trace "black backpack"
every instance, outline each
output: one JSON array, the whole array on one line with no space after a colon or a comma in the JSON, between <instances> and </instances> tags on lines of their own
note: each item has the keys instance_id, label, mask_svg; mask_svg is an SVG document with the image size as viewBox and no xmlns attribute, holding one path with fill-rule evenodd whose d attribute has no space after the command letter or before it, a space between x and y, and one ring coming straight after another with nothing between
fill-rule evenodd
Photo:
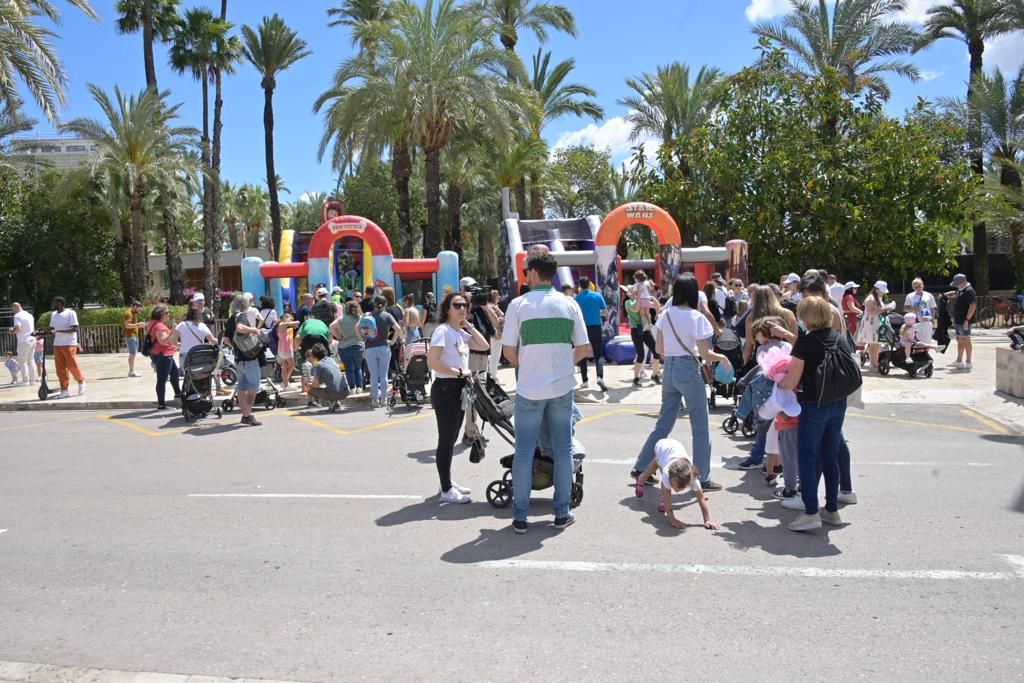
<instances>
[{"instance_id":1,"label":"black backpack","mask_svg":"<svg viewBox=\"0 0 1024 683\"><path fill-rule=\"evenodd\" d=\"M141 346L140 353L146 357L150 357L152 351L153 341L151 333L151 326L147 326L144 330L145 334Z\"/></svg>"},{"instance_id":2,"label":"black backpack","mask_svg":"<svg viewBox=\"0 0 1024 683\"><path fill-rule=\"evenodd\" d=\"M724 307L722 313L723 317L727 320L731 320L736 315L737 309L735 298L731 293L727 293Z\"/></svg>"},{"instance_id":3,"label":"black backpack","mask_svg":"<svg viewBox=\"0 0 1024 683\"><path fill-rule=\"evenodd\" d=\"M825 354L823 359L816 370L816 379L818 390L818 405L822 406L845 399L857 390L862 384L862 377L860 369L849 351L840 346L838 338L829 344L818 339L825 349Z\"/></svg>"}]
</instances>

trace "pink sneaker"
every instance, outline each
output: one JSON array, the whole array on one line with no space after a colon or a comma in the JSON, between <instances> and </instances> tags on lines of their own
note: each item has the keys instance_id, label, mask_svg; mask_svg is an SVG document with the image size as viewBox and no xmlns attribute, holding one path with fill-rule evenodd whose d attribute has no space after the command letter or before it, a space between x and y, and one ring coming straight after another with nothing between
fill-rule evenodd
<instances>
[{"instance_id":1,"label":"pink sneaker","mask_svg":"<svg viewBox=\"0 0 1024 683\"><path fill-rule=\"evenodd\" d=\"M664 501L658 503L658 512L660 513L664 513L666 509L666 507Z\"/></svg>"},{"instance_id":2,"label":"pink sneaker","mask_svg":"<svg viewBox=\"0 0 1024 683\"><path fill-rule=\"evenodd\" d=\"M636 497L643 497L645 492L645 486L642 480L638 477L636 481L635 488L635 493Z\"/></svg>"}]
</instances>

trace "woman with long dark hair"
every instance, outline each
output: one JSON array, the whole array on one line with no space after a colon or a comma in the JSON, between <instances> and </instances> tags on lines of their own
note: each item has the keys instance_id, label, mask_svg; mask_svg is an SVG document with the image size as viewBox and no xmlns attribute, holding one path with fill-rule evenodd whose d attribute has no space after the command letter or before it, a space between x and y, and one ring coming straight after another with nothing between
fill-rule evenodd
<instances>
[{"instance_id":1,"label":"woman with long dark hair","mask_svg":"<svg viewBox=\"0 0 1024 683\"><path fill-rule=\"evenodd\" d=\"M438 440L435 457L440 483L440 503L470 503L469 490L453 482L451 478L451 465L454 446L464 417L462 394L466 379L472 377L469 366L469 351L489 351L489 344L483 336L468 320L469 303L461 293L451 291L443 298L439 311L439 323L432 336L427 358L429 366L436 376L431 388L430 397L438 428Z\"/></svg>"}]
</instances>

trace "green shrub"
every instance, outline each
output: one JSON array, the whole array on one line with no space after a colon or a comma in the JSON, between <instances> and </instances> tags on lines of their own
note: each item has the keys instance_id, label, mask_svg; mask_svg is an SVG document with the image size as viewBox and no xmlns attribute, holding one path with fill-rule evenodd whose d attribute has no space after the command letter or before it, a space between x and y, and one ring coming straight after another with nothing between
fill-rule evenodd
<instances>
[{"instance_id":1,"label":"green shrub","mask_svg":"<svg viewBox=\"0 0 1024 683\"><path fill-rule=\"evenodd\" d=\"M120 325L123 320L123 313L128 310L126 306L116 308L101 308L81 310L77 311L80 326L111 325ZM183 320L188 309L188 305L170 306L172 320L176 322ZM51 312L47 311L40 315L37 322L37 327L44 328L49 326ZM139 314L139 320L143 322L149 320L152 306L142 308Z\"/></svg>"}]
</instances>

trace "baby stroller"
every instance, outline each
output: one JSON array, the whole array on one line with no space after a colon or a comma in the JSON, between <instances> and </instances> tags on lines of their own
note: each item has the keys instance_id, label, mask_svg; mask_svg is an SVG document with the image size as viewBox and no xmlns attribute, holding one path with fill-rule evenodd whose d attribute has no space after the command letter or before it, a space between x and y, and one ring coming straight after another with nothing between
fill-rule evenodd
<instances>
[{"instance_id":1,"label":"baby stroller","mask_svg":"<svg viewBox=\"0 0 1024 683\"><path fill-rule=\"evenodd\" d=\"M928 378L933 376L933 361L927 347L914 345L911 350L911 357L908 363L903 347L900 344L899 330L903 324L903 314L894 313L887 316L883 319L881 327L882 334L885 338L885 342L879 356L879 372L883 375L888 375L891 368L894 367L905 371L912 377L922 376Z\"/></svg>"},{"instance_id":2,"label":"baby stroller","mask_svg":"<svg viewBox=\"0 0 1024 683\"><path fill-rule=\"evenodd\" d=\"M183 379L182 386L182 413L186 422L205 417L214 409L213 378L219 355L217 347L209 344L200 344L192 348L184 359L182 370ZM221 418L221 408L216 408L216 417Z\"/></svg>"},{"instance_id":3,"label":"baby stroller","mask_svg":"<svg viewBox=\"0 0 1024 683\"><path fill-rule=\"evenodd\" d=\"M237 381L237 372L234 360L234 354L232 349L225 345L221 345L219 349L218 356L217 371L224 386L233 386Z\"/></svg>"},{"instance_id":4,"label":"baby stroller","mask_svg":"<svg viewBox=\"0 0 1024 683\"><path fill-rule=\"evenodd\" d=\"M428 341L422 340L401 346L400 370L394 373L392 379L392 386L387 398L388 406L394 408L400 396L407 409L412 409L412 404L421 405L427 400L426 385L430 382L431 376L427 362Z\"/></svg>"},{"instance_id":5,"label":"baby stroller","mask_svg":"<svg viewBox=\"0 0 1024 683\"><path fill-rule=\"evenodd\" d=\"M730 328L724 328L714 341L714 351L727 357L734 371L734 380L728 384L720 383L716 377L711 386L708 402L709 410L713 410L716 406L716 397L721 397L727 399L732 399L734 404L738 402L739 394L736 389L739 370L743 363L743 357L740 340L735 331Z\"/></svg>"},{"instance_id":6,"label":"baby stroller","mask_svg":"<svg viewBox=\"0 0 1024 683\"><path fill-rule=\"evenodd\" d=\"M508 443L514 447L515 432L512 420L514 404L492 378L488 377L485 381L478 377L467 383L467 389L476 412L484 426L488 424ZM496 508L507 508L513 500L512 477L513 454L502 457L499 462L504 470L501 478L490 483L485 491L489 505ZM542 423L541 442L534 454L532 481L532 490L543 490L553 486L553 470L554 462L549 445L544 443L544 427ZM570 505L573 509L582 503L584 478L582 464L586 454L583 445L573 436L572 442L573 482L570 494ZM483 456L483 438L474 441L470 460L477 463ZM573 413L573 427L583 417L574 406Z\"/></svg>"},{"instance_id":7,"label":"baby stroller","mask_svg":"<svg viewBox=\"0 0 1024 683\"><path fill-rule=\"evenodd\" d=\"M722 423L722 428L728 435L733 435L739 430L744 437L750 438L756 435L755 410L742 420L738 419L737 408L733 408L730 414ZM756 372L759 368L753 359L737 373L737 379L733 387L734 397L738 402L738 397L742 396L751 380L756 376Z\"/></svg>"},{"instance_id":8,"label":"baby stroller","mask_svg":"<svg viewBox=\"0 0 1024 683\"><path fill-rule=\"evenodd\" d=\"M261 380L260 387L253 401L253 406L262 404L266 410L272 410L285 405L284 399L272 379L275 369L273 361L268 359L266 363L260 367ZM233 411L236 403L238 391L236 386L231 396L222 402L221 407L226 412Z\"/></svg>"}]
</instances>

